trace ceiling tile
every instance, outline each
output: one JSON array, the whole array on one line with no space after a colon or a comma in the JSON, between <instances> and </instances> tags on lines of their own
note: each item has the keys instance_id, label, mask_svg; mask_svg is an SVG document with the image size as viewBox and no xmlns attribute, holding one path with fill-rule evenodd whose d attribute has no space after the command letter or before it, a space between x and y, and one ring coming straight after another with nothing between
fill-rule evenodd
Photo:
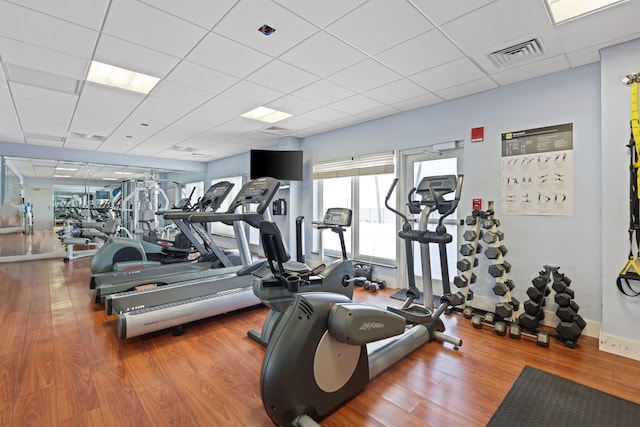
<instances>
[{"instance_id":1,"label":"ceiling tile","mask_svg":"<svg viewBox=\"0 0 640 427\"><path fill-rule=\"evenodd\" d=\"M603 43L612 40L638 33L637 18L640 14L640 2L636 1L628 1L586 16L558 25L558 31L566 49L569 51L573 51Z\"/></svg>"},{"instance_id":2,"label":"ceiling tile","mask_svg":"<svg viewBox=\"0 0 640 427\"><path fill-rule=\"evenodd\" d=\"M355 94L355 92L338 85L327 80L320 80L294 92L292 94L301 98L320 104L325 105L346 98Z\"/></svg>"},{"instance_id":3,"label":"ceiling tile","mask_svg":"<svg viewBox=\"0 0 640 427\"><path fill-rule=\"evenodd\" d=\"M402 76L377 61L373 59L367 59L348 68L338 72L328 77L329 80L344 86L360 92L372 89L402 78Z\"/></svg>"},{"instance_id":4,"label":"ceiling tile","mask_svg":"<svg viewBox=\"0 0 640 427\"><path fill-rule=\"evenodd\" d=\"M90 58L99 32L34 11L2 1L0 5L0 36L22 41L31 44L84 58Z\"/></svg>"},{"instance_id":5,"label":"ceiling tile","mask_svg":"<svg viewBox=\"0 0 640 427\"><path fill-rule=\"evenodd\" d=\"M565 55L560 55L555 57L549 58L502 72L492 74L492 79L500 85L505 85L536 77L553 72L569 69L570 65Z\"/></svg>"},{"instance_id":6,"label":"ceiling tile","mask_svg":"<svg viewBox=\"0 0 640 427\"><path fill-rule=\"evenodd\" d=\"M422 95L429 93L422 87L407 79L401 79L363 93L369 97L377 100L385 104L393 104Z\"/></svg>"},{"instance_id":7,"label":"ceiling tile","mask_svg":"<svg viewBox=\"0 0 640 427\"><path fill-rule=\"evenodd\" d=\"M335 103L329 104L328 107L341 111L348 114L358 114L367 111L382 107L384 104L362 95L356 95L351 97L344 99Z\"/></svg>"},{"instance_id":8,"label":"ceiling tile","mask_svg":"<svg viewBox=\"0 0 640 427\"><path fill-rule=\"evenodd\" d=\"M23 131L33 133L65 137L78 99L78 96L15 83L10 83L10 90L15 103L16 109L20 117L20 121Z\"/></svg>"},{"instance_id":9,"label":"ceiling tile","mask_svg":"<svg viewBox=\"0 0 640 427\"><path fill-rule=\"evenodd\" d=\"M206 0L190 0L187 2L183 2L172 0L140 0L141 2L163 10L173 15L181 18L193 23L209 29L223 17L233 6L238 0L218 0L214 1Z\"/></svg>"},{"instance_id":10,"label":"ceiling tile","mask_svg":"<svg viewBox=\"0 0 640 427\"><path fill-rule=\"evenodd\" d=\"M160 98L147 98L138 106L116 130L116 132L123 131L127 133L151 135L159 131L187 114L193 110L193 106L173 101Z\"/></svg>"},{"instance_id":11,"label":"ceiling tile","mask_svg":"<svg viewBox=\"0 0 640 427\"><path fill-rule=\"evenodd\" d=\"M266 104L284 95L282 92L254 83L244 80L246 81L241 81L224 92L224 96L249 103L255 105L252 108Z\"/></svg>"},{"instance_id":12,"label":"ceiling tile","mask_svg":"<svg viewBox=\"0 0 640 427\"><path fill-rule=\"evenodd\" d=\"M29 68L76 79L84 79L88 68L89 60L70 55L3 37L0 37L0 55L3 63L7 63L14 64Z\"/></svg>"},{"instance_id":13,"label":"ceiling tile","mask_svg":"<svg viewBox=\"0 0 640 427\"><path fill-rule=\"evenodd\" d=\"M159 98L194 106L199 106L212 98L212 94L209 92L201 90L164 79L153 90L150 95L151 98Z\"/></svg>"},{"instance_id":14,"label":"ceiling tile","mask_svg":"<svg viewBox=\"0 0 640 427\"><path fill-rule=\"evenodd\" d=\"M124 40L109 35L103 34L98 42L93 59L97 61L117 66L156 77L161 78L165 77L178 63L180 58Z\"/></svg>"},{"instance_id":15,"label":"ceiling tile","mask_svg":"<svg viewBox=\"0 0 640 427\"><path fill-rule=\"evenodd\" d=\"M433 25L408 2L394 2L391 10L388 0L370 0L327 27L329 31L341 39L355 46L370 55L374 55L393 46L403 42L433 28Z\"/></svg>"},{"instance_id":16,"label":"ceiling tile","mask_svg":"<svg viewBox=\"0 0 640 427\"><path fill-rule=\"evenodd\" d=\"M19 4L30 9L34 9L51 16L75 23L76 24L96 30L100 29L105 14L110 0L84 0L79 2L76 0L58 0L54 1L46 0L19 0Z\"/></svg>"},{"instance_id":17,"label":"ceiling tile","mask_svg":"<svg viewBox=\"0 0 640 427\"><path fill-rule=\"evenodd\" d=\"M526 35L533 34L551 26L551 22L544 5L543 1L519 0L498 0L443 25L441 29L451 40L465 52L471 52L484 51L494 46L502 44L507 40L514 40ZM514 17L526 17L526 19L514 19Z\"/></svg>"},{"instance_id":18,"label":"ceiling tile","mask_svg":"<svg viewBox=\"0 0 640 427\"><path fill-rule=\"evenodd\" d=\"M396 103L392 105L393 107L403 111L408 111L427 106L443 102L444 99L434 94L427 94Z\"/></svg>"},{"instance_id":19,"label":"ceiling tile","mask_svg":"<svg viewBox=\"0 0 640 427\"><path fill-rule=\"evenodd\" d=\"M365 59L366 55L333 36L325 32L318 32L293 48L281 55L280 59L291 64L320 76L325 77Z\"/></svg>"},{"instance_id":20,"label":"ceiling tile","mask_svg":"<svg viewBox=\"0 0 640 427\"><path fill-rule=\"evenodd\" d=\"M313 82L319 80L317 76L278 60L274 60L246 78L249 81L284 92L292 92Z\"/></svg>"},{"instance_id":21,"label":"ceiling tile","mask_svg":"<svg viewBox=\"0 0 640 427\"><path fill-rule=\"evenodd\" d=\"M104 33L150 48L176 56L182 57L206 34L206 30L169 14L134 0L119 0L112 3L103 29Z\"/></svg>"},{"instance_id":22,"label":"ceiling tile","mask_svg":"<svg viewBox=\"0 0 640 427\"><path fill-rule=\"evenodd\" d=\"M434 67L458 58L462 57L463 53L439 31L434 29L430 31L391 48L376 55L376 59L398 72L406 76Z\"/></svg>"},{"instance_id":23,"label":"ceiling tile","mask_svg":"<svg viewBox=\"0 0 640 427\"><path fill-rule=\"evenodd\" d=\"M410 76L411 80L432 92L434 92L466 82L478 79L485 76L485 73L481 70L471 61L468 58L464 57L420 73Z\"/></svg>"},{"instance_id":24,"label":"ceiling tile","mask_svg":"<svg viewBox=\"0 0 640 427\"><path fill-rule=\"evenodd\" d=\"M137 106L143 100L144 96L133 92L119 90L87 82L84 87L81 95L71 124L70 131L97 135L108 136Z\"/></svg>"},{"instance_id":25,"label":"ceiling tile","mask_svg":"<svg viewBox=\"0 0 640 427\"><path fill-rule=\"evenodd\" d=\"M468 82L438 91L436 94L446 100L449 100L462 97L492 89L498 87L498 86L492 79L485 77L480 79Z\"/></svg>"},{"instance_id":26,"label":"ceiling tile","mask_svg":"<svg viewBox=\"0 0 640 427\"><path fill-rule=\"evenodd\" d=\"M372 120L380 118L399 113L401 110L386 105L372 110L359 113L358 114L359 117L362 117L368 120Z\"/></svg>"},{"instance_id":27,"label":"ceiling tile","mask_svg":"<svg viewBox=\"0 0 640 427\"><path fill-rule=\"evenodd\" d=\"M182 61L166 78L165 80L187 86L213 94L217 94L223 91L238 82L238 78L188 61Z\"/></svg>"},{"instance_id":28,"label":"ceiling tile","mask_svg":"<svg viewBox=\"0 0 640 427\"><path fill-rule=\"evenodd\" d=\"M242 0L213 28L215 32L272 56L277 56L299 43L317 31L316 27L280 6L268 0ZM265 24L277 30L267 37L257 30Z\"/></svg>"},{"instance_id":29,"label":"ceiling tile","mask_svg":"<svg viewBox=\"0 0 640 427\"><path fill-rule=\"evenodd\" d=\"M307 20L323 28L337 19L367 0L336 0L310 1L302 2L298 0L274 0L279 4Z\"/></svg>"},{"instance_id":30,"label":"ceiling tile","mask_svg":"<svg viewBox=\"0 0 640 427\"><path fill-rule=\"evenodd\" d=\"M322 107L300 115L299 117L305 119L320 123L330 122L335 120L342 119L348 116L348 114L331 108L325 107Z\"/></svg>"},{"instance_id":31,"label":"ceiling tile","mask_svg":"<svg viewBox=\"0 0 640 427\"><path fill-rule=\"evenodd\" d=\"M210 33L187 55L186 60L242 78L253 72L272 60L273 58L269 56L215 33Z\"/></svg>"},{"instance_id":32,"label":"ceiling tile","mask_svg":"<svg viewBox=\"0 0 640 427\"><path fill-rule=\"evenodd\" d=\"M316 103L291 95L286 95L266 104L265 106L271 108L291 114L296 115L309 111L316 108L320 107L320 105Z\"/></svg>"},{"instance_id":33,"label":"ceiling tile","mask_svg":"<svg viewBox=\"0 0 640 427\"><path fill-rule=\"evenodd\" d=\"M6 82L0 80L0 141L11 142L24 142L22 132L9 90Z\"/></svg>"},{"instance_id":34,"label":"ceiling tile","mask_svg":"<svg viewBox=\"0 0 640 427\"><path fill-rule=\"evenodd\" d=\"M440 0L412 0L415 5L430 19L437 25L441 25L453 19L461 16L490 3L494 2L496 0L448 0L444 2Z\"/></svg>"}]
</instances>

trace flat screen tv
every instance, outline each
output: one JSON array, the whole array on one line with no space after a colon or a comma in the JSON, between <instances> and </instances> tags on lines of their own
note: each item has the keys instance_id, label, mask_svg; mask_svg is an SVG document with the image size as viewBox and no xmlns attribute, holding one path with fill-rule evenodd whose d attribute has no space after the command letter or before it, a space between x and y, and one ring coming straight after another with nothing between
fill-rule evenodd
<instances>
[{"instance_id":1,"label":"flat screen tv","mask_svg":"<svg viewBox=\"0 0 640 427\"><path fill-rule=\"evenodd\" d=\"M250 150L250 178L254 179L262 177L270 177L284 181L302 181L303 177L303 152L294 150L289 151L267 150Z\"/></svg>"}]
</instances>

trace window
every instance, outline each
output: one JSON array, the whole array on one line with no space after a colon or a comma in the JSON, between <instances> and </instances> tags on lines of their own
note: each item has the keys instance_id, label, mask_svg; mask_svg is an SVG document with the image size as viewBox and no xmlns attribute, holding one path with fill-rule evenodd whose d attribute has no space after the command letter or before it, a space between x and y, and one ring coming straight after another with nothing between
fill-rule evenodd
<instances>
[{"instance_id":1,"label":"window","mask_svg":"<svg viewBox=\"0 0 640 427\"><path fill-rule=\"evenodd\" d=\"M394 153L383 153L374 155L314 165L314 190L316 194L317 211L316 216L321 219L328 208L335 207L344 207L352 209L353 213L352 225L345 235L345 246L351 257L358 260L390 264L394 262L396 250L396 226L394 214L386 209L384 199L394 179ZM322 249L331 255L340 255L340 240L326 232L322 237ZM314 233L314 251L319 249L319 233ZM390 202L391 206L395 207L395 197Z\"/></svg>"}]
</instances>

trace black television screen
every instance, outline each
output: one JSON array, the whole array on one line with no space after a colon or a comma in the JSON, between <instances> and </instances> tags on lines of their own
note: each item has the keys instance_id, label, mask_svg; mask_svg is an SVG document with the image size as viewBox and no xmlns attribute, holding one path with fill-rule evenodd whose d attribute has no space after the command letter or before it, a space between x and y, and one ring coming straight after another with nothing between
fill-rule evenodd
<instances>
[{"instance_id":1,"label":"black television screen","mask_svg":"<svg viewBox=\"0 0 640 427\"><path fill-rule=\"evenodd\" d=\"M271 177L279 180L288 181L302 181L303 177L303 151L254 150L250 150L250 178L254 179L262 177Z\"/></svg>"}]
</instances>

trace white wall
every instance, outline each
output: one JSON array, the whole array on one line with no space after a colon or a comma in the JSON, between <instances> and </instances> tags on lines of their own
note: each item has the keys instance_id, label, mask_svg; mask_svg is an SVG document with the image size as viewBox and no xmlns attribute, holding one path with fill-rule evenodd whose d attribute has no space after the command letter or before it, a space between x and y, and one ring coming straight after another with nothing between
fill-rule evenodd
<instances>
[{"instance_id":1,"label":"white wall","mask_svg":"<svg viewBox=\"0 0 640 427\"><path fill-rule=\"evenodd\" d=\"M465 180L459 212L460 216L470 214L472 197L479 197L486 201L493 200L509 252L507 259L512 265L511 277L516 283L515 295L522 303L527 299L526 290L545 264L561 266L561 271L572 279L580 312L585 318L597 322L601 321L601 239L598 227L601 222L600 205L600 83L598 63L539 78L459 99L304 139L305 161L315 162L377 152L425 146L453 140L465 140L464 168ZM509 215L502 215L501 196L501 134L505 132L569 123L574 123L574 151L575 211L572 217ZM304 185L303 216L313 218L310 175ZM485 142L470 144L470 129L478 126L485 126ZM556 311L552 304L545 309Z\"/></svg>"},{"instance_id":2,"label":"white wall","mask_svg":"<svg viewBox=\"0 0 640 427\"><path fill-rule=\"evenodd\" d=\"M626 73L640 71L640 56L630 64L629 60L640 47L640 41L605 50L602 64L593 64L499 88L486 92L303 139L302 148L305 152L305 180L301 187L302 216L313 218L312 204L311 163L384 151L419 147L454 140L464 140L464 168L465 180L459 216L469 214L473 197L495 201L496 215L501 221L509 253L506 258L512 265L511 277L516 283L515 296L522 302L528 299L525 291L545 264L558 266L572 281L580 314L592 324L603 322L603 330L621 340L616 345L640 344L640 331L635 326L640 315L640 298L634 300L618 295L614 280L626 257L628 159L624 145L628 137L628 89L619 82ZM574 214L570 216L503 215L501 201L501 133L554 125L574 123ZM470 144L470 128L485 126L485 142ZM229 159L211 163L208 171L235 167ZM555 311L555 305L551 300L545 310ZM242 170L240 163L235 163L236 170ZM307 253L312 239L307 238Z\"/></svg>"},{"instance_id":3,"label":"white wall","mask_svg":"<svg viewBox=\"0 0 640 427\"><path fill-rule=\"evenodd\" d=\"M601 52L602 124L601 149L602 185L601 189L602 219L601 227L602 237L602 304L603 314L601 345L602 349L640 359L640 330L637 326L640 320L640 298L633 298L622 295L614 284L620 269L624 266L629 250L628 236L629 216L629 151L626 147L630 133L630 87L622 83L622 78L627 74L640 72L640 39L620 45L607 49Z\"/></svg>"}]
</instances>

